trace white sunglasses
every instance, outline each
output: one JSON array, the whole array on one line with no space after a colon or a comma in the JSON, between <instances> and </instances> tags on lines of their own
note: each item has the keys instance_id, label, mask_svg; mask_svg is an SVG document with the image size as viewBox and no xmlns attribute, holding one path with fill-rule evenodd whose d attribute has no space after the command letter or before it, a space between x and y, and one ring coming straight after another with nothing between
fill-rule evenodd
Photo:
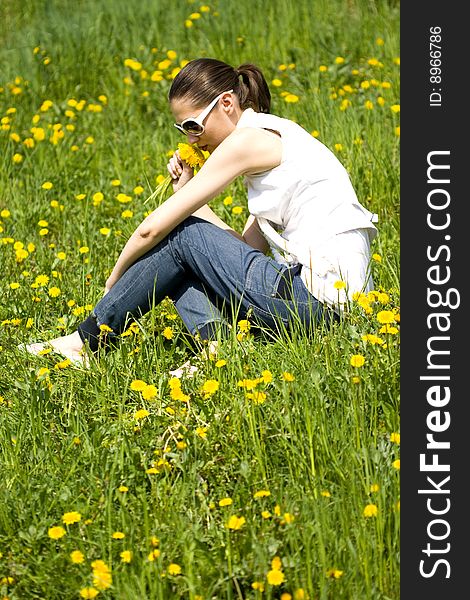
<instances>
[{"instance_id":1,"label":"white sunglasses","mask_svg":"<svg viewBox=\"0 0 470 600\"><path fill-rule=\"evenodd\" d=\"M200 136L204 133L205 129L203 122L217 103L218 101L224 94L233 92L233 90L229 90L228 92L224 92L220 94L200 113L198 117L190 117L183 120L180 124L174 123L174 126L185 135L189 134L195 136Z\"/></svg>"}]
</instances>

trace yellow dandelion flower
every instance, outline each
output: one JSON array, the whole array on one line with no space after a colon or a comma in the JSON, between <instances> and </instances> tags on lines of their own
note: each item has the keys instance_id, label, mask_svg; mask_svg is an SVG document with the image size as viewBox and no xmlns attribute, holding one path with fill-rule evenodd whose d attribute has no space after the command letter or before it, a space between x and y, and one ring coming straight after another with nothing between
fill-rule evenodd
<instances>
[{"instance_id":1,"label":"yellow dandelion flower","mask_svg":"<svg viewBox=\"0 0 470 600\"><path fill-rule=\"evenodd\" d=\"M62 518L63 523L67 524L68 525L76 523L80 521L81 519L81 515L79 512L73 511L72 512L68 512L63 515Z\"/></svg>"},{"instance_id":2,"label":"yellow dandelion flower","mask_svg":"<svg viewBox=\"0 0 470 600\"><path fill-rule=\"evenodd\" d=\"M297 95L290 93L288 93L284 98L285 102L290 103L296 103L299 101L299 97Z\"/></svg>"},{"instance_id":3,"label":"yellow dandelion flower","mask_svg":"<svg viewBox=\"0 0 470 600\"><path fill-rule=\"evenodd\" d=\"M246 394L247 398L252 400L256 404L261 404L265 402L268 395L264 392L255 390L252 392L250 392Z\"/></svg>"},{"instance_id":4,"label":"yellow dandelion flower","mask_svg":"<svg viewBox=\"0 0 470 600\"><path fill-rule=\"evenodd\" d=\"M392 311L388 311L384 310L386 311L379 311L376 316L378 322L382 324L390 324L395 322L396 320L395 315Z\"/></svg>"},{"instance_id":5,"label":"yellow dandelion flower","mask_svg":"<svg viewBox=\"0 0 470 600\"><path fill-rule=\"evenodd\" d=\"M376 484L371 484L370 488L370 492L373 493L378 492L380 488L379 484L374 483Z\"/></svg>"},{"instance_id":6,"label":"yellow dandelion flower","mask_svg":"<svg viewBox=\"0 0 470 600\"><path fill-rule=\"evenodd\" d=\"M400 433L394 432L393 431L390 435L390 441L399 445L400 445Z\"/></svg>"},{"instance_id":7,"label":"yellow dandelion flower","mask_svg":"<svg viewBox=\"0 0 470 600\"><path fill-rule=\"evenodd\" d=\"M169 575L175 576L181 574L182 571L181 566L175 563L171 563L168 567L168 571Z\"/></svg>"},{"instance_id":8,"label":"yellow dandelion flower","mask_svg":"<svg viewBox=\"0 0 470 600\"><path fill-rule=\"evenodd\" d=\"M120 487L119 485L118 491L122 493L125 493L129 491L129 488L127 486L123 485L121 485Z\"/></svg>"},{"instance_id":9,"label":"yellow dandelion flower","mask_svg":"<svg viewBox=\"0 0 470 600\"><path fill-rule=\"evenodd\" d=\"M99 593L99 592L96 588L90 587L85 587L80 590L80 597L84 599L89 600L96 598L96 597Z\"/></svg>"},{"instance_id":10,"label":"yellow dandelion flower","mask_svg":"<svg viewBox=\"0 0 470 600\"><path fill-rule=\"evenodd\" d=\"M335 58L335 63L338 64L343 64L345 61L344 57L340 56L339 56Z\"/></svg>"},{"instance_id":11,"label":"yellow dandelion flower","mask_svg":"<svg viewBox=\"0 0 470 600\"><path fill-rule=\"evenodd\" d=\"M249 332L251 327L251 325L249 321L247 320L240 320L237 325L238 325L239 330L243 333Z\"/></svg>"},{"instance_id":12,"label":"yellow dandelion flower","mask_svg":"<svg viewBox=\"0 0 470 600\"><path fill-rule=\"evenodd\" d=\"M152 562L156 561L154 560L159 557L161 553L159 549L158 548L154 548L149 554L147 557L148 561Z\"/></svg>"},{"instance_id":13,"label":"yellow dandelion flower","mask_svg":"<svg viewBox=\"0 0 470 600\"><path fill-rule=\"evenodd\" d=\"M173 329L170 327L165 327L162 333L163 337L164 337L169 340L173 339L174 335Z\"/></svg>"},{"instance_id":14,"label":"yellow dandelion flower","mask_svg":"<svg viewBox=\"0 0 470 600\"><path fill-rule=\"evenodd\" d=\"M197 146L185 143L179 143L178 146L180 156L182 160L188 164L192 168L198 167L198 168L202 167L205 161L205 158L202 152Z\"/></svg>"},{"instance_id":15,"label":"yellow dandelion flower","mask_svg":"<svg viewBox=\"0 0 470 600\"><path fill-rule=\"evenodd\" d=\"M156 386L152 385L146 385L144 389L141 390L141 394L143 399L146 400L151 400L157 397L158 393Z\"/></svg>"},{"instance_id":16,"label":"yellow dandelion flower","mask_svg":"<svg viewBox=\"0 0 470 600\"><path fill-rule=\"evenodd\" d=\"M65 534L66 536L66 531L63 527L59 526L54 526L48 529L48 536L52 539L56 540L62 538Z\"/></svg>"},{"instance_id":17,"label":"yellow dandelion flower","mask_svg":"<svg viewBox=\"0 0 470 600\"><path fill-rule=\"evenodd\" d=\"M284 524L288 524L292 523L295 519L295 516L290 513L284 513L282 522L280 523Z\"/></svg>"},{"instance_id":18,"label":"yellow dandelion flower","mask_svg":"<svg viewBox=\"0 0 470 600\"><path fill-rule=\"evenodd\" d=\"M291 373L286 371L282 373L282 379L287 382L291 382L295 380L295 376Z\"/></svg>"},{"instance_id":19,"label":"yellow dandelion flower","mask_svg":"<svg viewBox=\"0 0 470 600\"><path fill-rule=\"evenodd\" d=\"M112 533L112 539L120 540L125 538L125 534L124 533L120 531L117 531Z\"/></svg>"},{"instance_id":20,"label":"yellow dandelion flower","mask_svg":"<svg viewBox=\"0 0 470 600\"><path fill-rule=\"evenodd\" d=\"M120 553L121 562L126 563L130 563L132 559L132 552L128 550L125 550Z\"/></svg>"},{"instance_id":21,"label":"yellow dandelion flower","mask_svg":"<svg viewBox=\"0 0 470 600\"><path fill-rule=\"evenodd\" d=\"M378 509L376 505L374 504L369 504L367 505L366 505L363 511L363 516L368 518L372 517L376 517L378 513Z\"/></svg>"},{"instance_id":22,"label":"yellow dandelion flower","mask_svg":"<svg viewBox=\"0 0 470 600\"><path fill-rule=\"evenodd\" d=\"M390 107L390 109L395 113L399 113L400 111L400 106L399 104L395 104Z\"/></svg>"},{"instance_id":23,"label":"yellow dandelion flower","mask_svg":"<svg viewBox=\"0 0 470 600\"><path fill-rule=\"evenodd\" d=\"M283 572L277 569L271 569L267 574L267 580L270 585L275 586L281 585L285 580L285 576Z\"/></svg>"},{"instance_id":24,"label":"yellow dandelion flower","mask_svg":"<svg viewBox=\"0 0 470 600\"><path fill-rule=\"evenodd\" d=\"M327 490L323 490L322 492L321 490L321 494L323 497L327 497L327 498L331 497L331 493L328 491Z\"/></svg>"},{"instance_id":25,"label":"yellow dandelion flower","mask_svg":"<svg viewBox=\"0 0 470 600\"><path fill-rule=\"evenodd\" d=\"M256 591L264 592L265 587L264 586L263 582L258 581L254 581L251 585L252 589L253 589Z\"/></svg>"},{"instance_id":26,"label":"yellow dandelion flower","mask_svg":"<svg viewBox=\"0 0 470 600\"><path fill-rule=\"evenodd\" d=\"M213 395L219 389L220 385L220 383L216 380L207 380L203 385L201 389L201 390L205 395L206 397L209 396Z\"/></svg>"},{"instance_id":27,"label":"yellow dandelion flower","mask_svg":"<svg viewBox=\"0 0 470 600\"><path fill-rule=\"evenodd\" d=\"M138 71L142 68L142 64L138 61L134 59L128 58L124 60L124 66L125 66L131 69L131 70Z\"/></svg>"},{"instance_id":28,"label":"yellow dandelion flower","mask_svg":"<svg viewBox=\"0 0 470 600\"><path fill-rule=\"evenodd\" d=\"M254 493L254 498L258 498L267 497L271 495L271 492L268 490L259 490Z\"/></svg>"},{"instance_id":29,"label":"yellow dandelion flower","mask_svg":"<svg viewBox=\"0 0 470 600\"><path fill-rule=\"evenodd\" d=\"M60 288L54 286L50 288L49 287L48 294L49 296L53 298L54 298L58 297L61 293L61 292Z\"/></svg>"},{"instance_id":30,"label":"yellow dandelion flower","mask_svg":"<svg viewBox=\"0 0 470 600\"><path fill-rule=\"evenodd\" d=\"M84 562L85 558L84 554L79 550L75 550L70 553L70 558L72 563L76 564L80 564Z\"/></svg>"},{"instance_id":31,"label":"yellow dandelion flower","mask_svg":"<svg viewBox=\"0 0 470 600\"><path fill-rule=\"evenodd\" d=\"M207 433L208 427L197 427L195 431L198 436L204 439L205 438L207 437Z\"/></svg>"},{"instance_id":32,"label":"yellow dandelion flower","mask_svg":"<svg viewBox=\"0 0 470 600\"><path fill-rule=\"evenodd\" d=\"M100 590L105 590L112 586L112 577L111 572L103 570L93 570L93 585Z\"/></svg>"},{"instance_id":33,"label":"yellow dandelion flower","mask_svg":"<svg viewBox=\"0 0 470 600\"><path fill-rule=\"evenodd\" d=\"M239 530L243 527L246 522L246 521L245 517L239 517L236 515L232 515L228 520L226 526L228 529L233 530Z\"/></svg>"},{"instance_id":34,"label":"yellow dandelion flower","mask_svg":"<svg viewBox=\"0 0 470 600\"><path fill-rule=\"evenodd\" d=\"M223 507L232 505L233 504L233 500L231 498L227 497L228 498L224 498L219 501L219 506Z\"/></svg>"},{"instance_id":35,"label":"yellow dandelion flower","mask_svg":"<svg viewBox=\"0 0 470 600\"><path fill-rule=\"evenodd\" d=\"M392 462L393 469L400 470L400 459L396 459L396 460Z\"/></svg>"},{"instance_id":36,"label":"yellow dandelion flower","mask_svg":"<svg viewBox=\"0 0 470 600\"><path fill-rule=\"evenodd\" d=\"M70 359L64 359L64 360L59 362L54 365L54 369L58 370L68 368L72 363Z\"/></svg>"},{"instance_id":37,"label":"yellow dandelion flower","mask_svg":"<svg viewBox=\"0 0 470 600\"><path fill-rule=\"evenodd\" d=\"M344 572L341 570L334 568L332 568L327 570L326 575L328 577L335 578L333 579L338 579L342 576Z\"/></svg>"},{"instance_id":38,"label":"yellow dandelion flower","mask_svg":"<svg viewBox=\"0 0 470 600\"><path fill-rule=\"evenodd\" d=\"M362 367L365 363L365 357L359 354L355 354L357 355L352 355L350 361L351 366L358 368Z\"/></svg>"},{"instance_id":39,"label":"yellow dandelion flower","mask_svg":"<svg viewBox=\"0 0 470 600\"><path fill-rule=\"evenodd\" d=\"M49 190L53 187L53 183L49 181L46 181L41 185L42 189Z\"/></svg>"},{"instance_id":40,"label":"yellow dandelion flower","mask_svg":"<svg viewBox=\"0 0 470 600\"><path fill-rule=\"evenodd\" d=\"M137 421L141 420L148 416L151 413L145 409L139 409L141 410L137 410L134 415L134 419Z\"/></svg>"}]
</instances>

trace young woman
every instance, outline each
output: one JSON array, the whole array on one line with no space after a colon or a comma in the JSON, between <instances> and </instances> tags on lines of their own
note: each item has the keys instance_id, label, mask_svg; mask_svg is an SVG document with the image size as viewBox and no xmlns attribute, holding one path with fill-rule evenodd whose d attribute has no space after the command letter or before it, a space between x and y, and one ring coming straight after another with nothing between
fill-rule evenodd
<instances>
[{"instance_id":1,"label":"young woman","mask_svg":"<svg viewBox=\"0 0 470 600\"><path fill-rule=\"evenodd\" d=\"M202 58L189 62L174 79L169 94L170 108L176 121L175 127L187 137L187 142L209 152L210 156L196 175L176 151L166 167L173 178L174 194L138 226L124 247L106 283L104 296L76 332L50 341L47 345L75 362L85 360L84 347L95 353L100 345L100 326L107 325L112 331L106 337L122 333L131 317L140 317L166 297L170 297L189 332L206 340L215 339L221 328L228 327L227 311L236 311L237 320L247 316L263 326L275 330L282 324L288 328L294 319L309 327L339 315L354 292L372 290L372 281L368 274L371 241L376 234L376 217L359 203L347 173L333 153L296 123L270 114L270 92L262 72L251 63L235 68L216 59ZM234 180L243 174L247 186L249 216L242 234L231 229L207 205ZM27 351L37 354L46 344L30 344Z\"/></svg>"}]
</instances>

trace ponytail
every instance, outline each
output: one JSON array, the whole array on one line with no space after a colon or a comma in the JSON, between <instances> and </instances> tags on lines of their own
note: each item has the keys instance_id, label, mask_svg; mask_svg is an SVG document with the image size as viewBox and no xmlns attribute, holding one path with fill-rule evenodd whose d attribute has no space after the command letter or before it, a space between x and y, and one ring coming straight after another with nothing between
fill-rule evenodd
<instances>
[{"instance_id":1,"label":"ponytail","mask_svg":"<svg viewBox=\"0 0 470 600\"><path fill-rule=\"evenodd\" d=\"M250 63L244 63L236 69L221 61L209 58L200 58L189 62L176 76L171 85L168 98L170 102L176 99L183 99L188 100L201 107L208 104L219 94L232 89L237 96L241 109L251 108L257 112L270 112L271 96L268 85L260 68Z\"/></svg>"},{"instance_id":2,"label":"ponytail","mask_svg":"<svg viewBox=\"0 0 470 600\"><path fill-rule=\"evenodd\" d=\"M268 85L260 69L256 66L250 63L244 63L235 70L239 77L240 81L239 91L238 95L240 106L243 109L250 107L259 112L268 113L270 110L271 100L271 96Z\"/></svg>"}]
</instances>

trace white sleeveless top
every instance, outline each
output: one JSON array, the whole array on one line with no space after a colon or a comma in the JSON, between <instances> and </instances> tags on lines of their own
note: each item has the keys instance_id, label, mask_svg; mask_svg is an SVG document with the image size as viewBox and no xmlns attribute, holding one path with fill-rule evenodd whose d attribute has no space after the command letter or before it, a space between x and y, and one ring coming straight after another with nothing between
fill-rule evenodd
<instances>
[{"instance_id":1,"label":"white sleeveless top","mask_svg":"<svg viewBox=\"0 0 470 600\"><path fill-rule=\"evenodd\" d=\"M282 144L282 156L280 165L270 170L245 177L248 193L248 210L257 219L260 229L270 245L275 260L284 264L302 264L301 276L309 291L319 300L337 311L341 311L355 291L368 291L374 288L369 272L370 244L378 232L373 223L377 221L377 215L368 211L359 203L347 172L335 155L323 144L294 122L271 114L257 113L251 109L245 109L236 126L269 129L280 133ZM339 279L346 284L346 288L338 290L334 285Z\"/></svg>"}]
</instances>

